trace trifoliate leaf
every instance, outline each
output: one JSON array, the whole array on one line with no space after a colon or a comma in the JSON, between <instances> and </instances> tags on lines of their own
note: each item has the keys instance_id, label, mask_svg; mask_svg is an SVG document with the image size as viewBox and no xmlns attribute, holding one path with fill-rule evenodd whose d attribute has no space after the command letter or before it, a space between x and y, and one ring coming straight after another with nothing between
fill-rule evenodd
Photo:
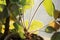
<instances>
[{"instance_id":1,"label":"trifoliate leaf","mask_svg":"<svg viewBox=\"0 0 60 40\"><path fill-rule=\"evenodd\" d=\"M54 6L52 2L52 0L44 0L43 5L43 6L48 14L51 16L53 16L54 10Z\"/></svg>"}]
</instances>

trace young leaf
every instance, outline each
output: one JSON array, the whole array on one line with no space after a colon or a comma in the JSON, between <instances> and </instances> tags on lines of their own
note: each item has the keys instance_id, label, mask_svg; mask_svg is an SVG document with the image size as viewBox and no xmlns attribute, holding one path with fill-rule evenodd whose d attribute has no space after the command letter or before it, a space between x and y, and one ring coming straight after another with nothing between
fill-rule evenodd
<instances>
[{"instance_id":1,"label":"young leaf","mask_svg":"<svg viewBox=\"0 0 60 40\"><path fill-rule=\"evenodd\" d=\"M38 32L36 30L41 29L43 27L43 23L41 21L33 20L28 31L30 32L35 31L36 31L35 33L36 33ZM28 20L25 21L26 28L28 28Z\"/></svg>"},{"instance_id":2,"label":"young leaf","mask_svg":"<svg viewBox=\"0 0 60 40\"><path fill-rule=\"evenodd\" d=\"M48 14L51 16L53 16L54 10L54 6L52 2L52 0L44 0L43 5L43 6Z\"/></svg>"}]
</instances>

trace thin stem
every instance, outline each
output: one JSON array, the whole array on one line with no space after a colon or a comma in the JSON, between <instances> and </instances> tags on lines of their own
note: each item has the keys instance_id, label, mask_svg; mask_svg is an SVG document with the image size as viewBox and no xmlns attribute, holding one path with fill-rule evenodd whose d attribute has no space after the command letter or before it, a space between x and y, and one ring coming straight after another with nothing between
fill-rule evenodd
<instances>
[{"instance_id":1,"label":"thin stem","mask_svg":"<svg viewBox=\"0 0 60 40\"><path fill-rule=\"evenodd\" d=\"M32 21L34 17L40 6L44 1L44 0L40 3L39 4L32 17L28 28L29 29Z\"/></svg>"},{"instance_id":2,"label":"thin stem","mask_svg":"<svg viewBox=\"0 0 60 40\"><path fill-rule=\"evenodd\" d=\"M30 26L30 16L32 15L29 16L28 27ZM32 7L31 5L30 14L31 14L32 8Z\"/></svg>"}]
</instances>

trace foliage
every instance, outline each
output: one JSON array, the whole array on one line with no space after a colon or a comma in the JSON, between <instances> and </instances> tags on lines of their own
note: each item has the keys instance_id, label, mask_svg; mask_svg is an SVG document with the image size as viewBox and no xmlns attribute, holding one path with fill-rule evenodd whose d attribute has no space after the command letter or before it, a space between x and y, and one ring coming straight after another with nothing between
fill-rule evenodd
<instances>
[{"instance_id":1,"label":"foliage","mask_svg":"<svg viewBox=\"0 0 60 40\"><path fill-rule=\"evenodd\" d=\"M0 0L0 28L1 30L0 30L0 33L2 31L2 33L4 33L4 29L5 29L5 22L6 22L6 19L7 17L10 16L10 21L9 21L10 23L9 23L9 33L10 31L16 33L16 32L19 33L19 35L21 38L23 38L23 39L26 38L27 36L25 36L26 33L27 35L31 36L31 34L30 33L33 33L34 35L37 34L39 29L43 28L44 25L43 22L37 20L32 20L31 24L30 25L28 20L26 20L22 22L23 16L24 16L24 14L26 12L27 9L31 8L31 7L33 7L34 4L34 0L10 0L10 3L8 4L8 7L6 7L7 4L6 3L6 0ZM53 4L52 0L45 0L42 2L43 7L44 7L49 16L50 15L50 16L54 16L55 19L58 17L58 13L56 17L56 14L55 13L56 13L56 11L58 12L58 10L55 10L54 4ZM55 31L50 25L46 28L46 30L45 30L47 33L52 33L53 31ZM58 39L59 40L60 35L58 38L56 37L56 40ZM26 30L24 30L25 28L26 27ZM36 11L38 10L38 7ZM34 37L35 38L34 36L32 38ZM24 25L24 24L26 24ZM24 26L26 26L24 27ZM36 40L34 39L34 40ZM53 24L52 24L53 25ZM29 34L28 33L29 33ZM36 35L37 36L37 35ZM55 39L54 40L55 40Z\"/></svg>"},{"instance_id":2,"label":"foliage","mask_svg":"<svg viewBox=\"0 0 60 40\"><path fill-rule=\"evenodd\" d=\"M56 32L56 34L55 32L51 38L51 40L60 40L60 32Z\"/></svg>"},{"instance_id":3,"label":"foliage","mask_svg":"<svg viewBox=\"0 0 60 40\"><path fill-rule=\"evenodd\" d=\"M51 16L54 16L54 10L55 8L53 2L52 4L52 0L44 0L43 5L43 6L48 14Z\"/></svg>"},{"instance_id":4,"label":"foliage","mask_svg":"<svg viewBox=\"0 0 60 40\"><path fill-rule=\"evenodd\" d=\"M0 12L2 12L4 7L6 4L6 0L0 0Z\"/></svg>"},{"instance_id":5,"label":"foliage","mask_svg":"<svg viewBox=\"0 0 60 40\"><path fill-rule=\"evenodd\" d=\"M55 29L50 26L48 26L45 30L45 32L50 33L55 32L53 31L57 31Z\"/></svg>"},{"instance_id":6,"label":"foliage","mask_svg":"<svg viewBox=\"0 0 60 40\"><path fill-rule=\"evenodd\" d=\"M38 30L42 28L43 27L43 23L41 21L33 20L31 24L29 30L28 28L29 24L27 23L30 21L26 20L25 22L26 30L27 28L29 33L30 32L36 31L36 32L33 33L37 34L37 31ZM32 31L32 30L33 30L34 31Z\"/></svg>"}]
</instances>

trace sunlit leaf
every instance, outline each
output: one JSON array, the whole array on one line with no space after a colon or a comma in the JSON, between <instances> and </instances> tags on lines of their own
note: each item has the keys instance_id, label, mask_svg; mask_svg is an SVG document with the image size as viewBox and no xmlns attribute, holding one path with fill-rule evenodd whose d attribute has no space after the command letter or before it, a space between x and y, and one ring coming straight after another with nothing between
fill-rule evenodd
<instances>
[{"instance_id":1,"label":"sunlit leaf","mask_svg":"<svg viewBox=\"0 0 60 40\"><path fill-rule=\"evenodd\" d=\"M9 29L11 30L14 29L14 24L13 26L14 21L12 20L11 20L9 25L10 25ZM5 25L2 25L2 33L4 33L4 31Z\"/></svg>"},{"instance_id":2,"label":"sunlit leaf","mask_svg":"<svg viewBox=\"0 0 60 40\"><path fill-rule=\"evenodd\" d=\"M5 27L6 26L2 25L2 31L0 32L4 33L4 29Z\"/></svg>"},{"instance_id":3,"label":"sunlit leaf","mask_svg":"<svg viewBox=\"0 0 60 40\"><path fill-rule=\"evenodd\" d=\"M10 25L9 29L14 29L14 25L13 24L14 22L15 21L11 20L9 25Z\"/></svg>"},{"instance_id":4,"label":"sunlit leaf","mask_svg":"<svg viewBox=\"0 0 60 40\"><path fill-rule=\"evenodd\" d=\"M0 0L0 4L5 5L6 5L6 0Z\"/></svg>"},{"instance_id":5,"label":"sunlit leaf","mask_svg":"<svg viewBox=\"0 0 60 40\"><path fill-rule=\"evenodd\" d=\"M53 16L54 10L54 6L52 2L52 0L44 0L43 5L43 6L48 14L51 16Z\"/></svg>"},{"instance_id":6,"label":"sunlit leaf","mask_svg":"<svg viewBox=\"0 0 60 40\"><path fill-rule=\"evenodd\" d=\"M31 32L36 31L35 33L37 33L37 31L35 30L41 29L43 27L43 23L41 21L33 20L28 31ZM28 20L25 21L26 28L28 28Z\"/></svg>"},{"instance_id":7,"label":"sunlit leaf","mask_svg":"<svg viewBox=\"0 0 60 40\"><path fill-rule=\"evenodd\" d=\"M4 11L3 10L3 9L0 5L0 12Z\"/></svg>"}]
</instances>

